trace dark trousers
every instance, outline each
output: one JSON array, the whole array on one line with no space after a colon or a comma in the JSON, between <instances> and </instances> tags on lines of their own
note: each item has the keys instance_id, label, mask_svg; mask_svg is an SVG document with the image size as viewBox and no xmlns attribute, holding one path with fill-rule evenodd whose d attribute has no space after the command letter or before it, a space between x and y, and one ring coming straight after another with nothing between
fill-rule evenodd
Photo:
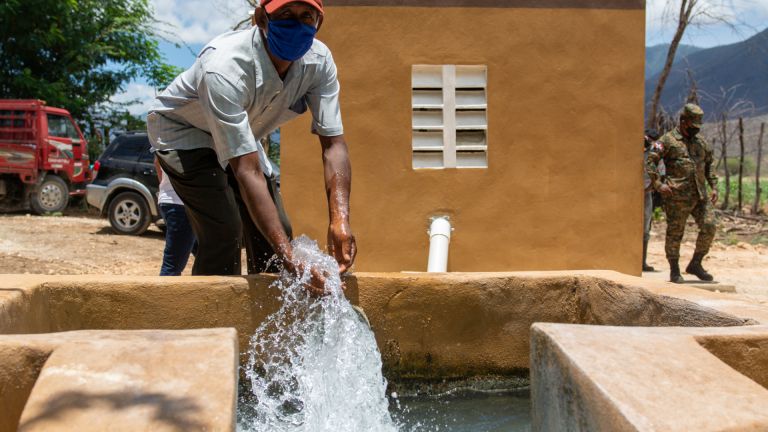
<instances>
[{"instance_id":1,"label":"dark trousers","mask_svg":"<svg viewBox=\"0 0 768 432\"><path fill-rule=\"evenodd\" d=\"M160 212L165 222L166 229L164 254L160 272L160 276L177 276L181 274L186 266L190 255L194 247L195 241L195 236L186 214L185 206L176 204L166 204L164 203L159 205Z\"/></svg>"},{"instance_id":2,"label":"dark trousers","mask_svg":"<svg viewBox=\"0 0 768 432\"><path fill-rule=\"evenodd\" d=\"M156 152L160 164L167 175L174 189L186 206L187 215L198 242L198 250L192 271L192 275L241 275L241 248L244 243L246 249L248 273L273 272L278 268L269 261L275 252L253 222L240 193L239 186L230 168L222 169L212 148L188 150L165 150ZM279 192L273 179L267 179L270 194L280 216L281 223L290 238L292 234L290 223L285 212Z\"/></svg>"},{"instance_id":3,"label":"dark trousers","mask_svg":"<svg viewBox=\"0 0 768 432\"><path fill-rule=\"evenodd\" d=\"M663 205L667 221L667 226L665 246L665 252L668 260L678 260L680 256L680 248L689 215L693 216L699 230L696 243L695 252L704 255L708 253L715 236L717 224L712 203L707 199L700 199L697 192L692 192L690 190L686 193L676 194L664 199Z\"/></svg>"}]
</instances>

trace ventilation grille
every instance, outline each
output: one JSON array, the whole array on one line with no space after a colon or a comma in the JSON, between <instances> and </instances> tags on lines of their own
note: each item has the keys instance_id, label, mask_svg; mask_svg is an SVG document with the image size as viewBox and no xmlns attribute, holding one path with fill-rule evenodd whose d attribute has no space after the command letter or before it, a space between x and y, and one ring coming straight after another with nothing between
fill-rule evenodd
<instances>
[{"instance_id":1,"label":"ventilation grille","mask_svg":"<svg viewBox=\"0 0 768 432\"><path fill-rule=\"evenodd\" d=\"M429 65L414 65L412 71L412 135L413 169L474 168L488 168L487 149L487 66Z\"/></svg>"}]
</instances>

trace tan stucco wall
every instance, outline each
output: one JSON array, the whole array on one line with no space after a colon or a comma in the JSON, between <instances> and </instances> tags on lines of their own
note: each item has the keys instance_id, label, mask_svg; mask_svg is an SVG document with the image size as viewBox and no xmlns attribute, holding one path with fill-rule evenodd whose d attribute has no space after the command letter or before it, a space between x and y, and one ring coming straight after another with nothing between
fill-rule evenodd
<instances>
[{"instance_id":1,"label":"tan stucco wall","mask_svg":"<svg viewBox=\"0 0 768 432\"><path fill-rule=\"evenodd\" d=\"M529 368L529 327L536 322L580 323L604 325L658 326L729 326L768 321L768 308L733 295L718 294L609 272L568 272L413 274L361 273L347 280L347 297L366 311L382 353L385 370L390 377L465 377L490 373L515 374ZM230 326L237 330L240 348L245 351L254 330L266 316L278 308L276 291L267 287L274 280L271 276L235 277L196 277L38 276L0 275L1 292L14 294L0 301L0 334L44 333L91 329L193 329Z\"/></svg>"},{"instance_id":2,"label":"tan stucco wall","mask_svg":"<svg viewBox=\"0 0 768 432\"><path fill-rule=\"evenodd\" d=\"M428 217L449 214L455 227L450 252L448 271L487 271L583 269L604 268L638 275L640 271L642 210L640 137L643 125L644 11L641 4L624 9L546 8L329 7L319 37L330 46L340 72L342 113L353 166L352 225L360 247L356 267L362 271L426 270ZM488 170L411 170L411 66L415 64L480 64L488 66ZM308 133L310 118L306 115L282 129L282 191L296 234L306 233L316 239L326 239L327 213L319 143Z\"/></svg>"}]
</instances>

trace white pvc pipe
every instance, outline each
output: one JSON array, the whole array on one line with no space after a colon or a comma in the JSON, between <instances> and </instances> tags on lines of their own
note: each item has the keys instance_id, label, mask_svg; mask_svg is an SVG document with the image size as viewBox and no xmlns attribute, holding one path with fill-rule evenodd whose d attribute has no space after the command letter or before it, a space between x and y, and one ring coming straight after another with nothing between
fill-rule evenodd
<instances>
[{"instance_id":1,"label":"white pvc pipe","mask_svg":"<svg viewBox=\"0 0 768 432\"><path fill-rule=\"evenodd\" d=\"M447 272L447 267L450 239L452 228L448 217L438 217L433 219L429 230L430 242L428 265L428 272Z\"/></svg>"}]
</instances>

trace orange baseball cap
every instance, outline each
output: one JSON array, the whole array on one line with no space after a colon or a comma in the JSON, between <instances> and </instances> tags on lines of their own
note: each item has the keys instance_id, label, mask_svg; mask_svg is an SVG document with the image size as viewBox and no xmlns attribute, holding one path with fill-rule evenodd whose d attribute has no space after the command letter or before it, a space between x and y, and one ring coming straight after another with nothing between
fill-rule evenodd
<instances>
[{"instance_id":1,"label":"orange baseball cap","mask_svg":"<svg viewBox=\"0 0 768 432\"><path fill-rule=\"evenodd\" d=\"M267 13L272 13L276 10L285 5L289 3L298 2L302 2L310 5L314 7L322 14L323 12L323 4L322 0L261 0L260 5L265 9Z\"/></svg>"}]
</instances>

